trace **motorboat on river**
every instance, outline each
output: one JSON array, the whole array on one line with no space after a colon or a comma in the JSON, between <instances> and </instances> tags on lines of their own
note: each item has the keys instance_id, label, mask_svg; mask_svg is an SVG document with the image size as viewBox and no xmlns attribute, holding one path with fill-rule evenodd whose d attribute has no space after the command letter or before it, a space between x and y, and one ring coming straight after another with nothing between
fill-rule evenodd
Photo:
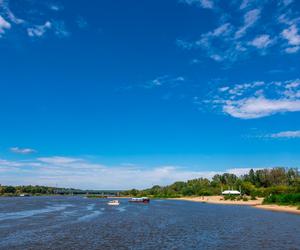
<instances>
[{"instance_id":1,"label":"motorboat on river","mask_svg":"<svg viewBox=\"0 0 300 250\"><path fill-rule=\"evenodd\" d=\"M150 201L151 200L147 197L142 197L140 198L132 198L128 201L130 202L137 203L149 203Z\"/></svg>"},{"instance_id":2,"label":"motorboat on river","mask_svg":"<svg viewBox=\"0 0 300 250\"><path fill-rule=\"evenodd\" d=\"M117 200L112 200L108 202L107 205L114 206L119 206L120 204L121 203Z\"/></svg>"}]
</instances>

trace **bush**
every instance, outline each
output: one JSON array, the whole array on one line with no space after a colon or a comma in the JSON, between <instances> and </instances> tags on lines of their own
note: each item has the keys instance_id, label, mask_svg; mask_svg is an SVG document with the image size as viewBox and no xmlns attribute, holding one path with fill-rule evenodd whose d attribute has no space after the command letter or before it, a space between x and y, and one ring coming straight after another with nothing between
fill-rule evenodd
<instances>
[{"instance_id":1,"label":"bush","mask_svg":"<svg viewBox=\"0 0 300 250\"><path fill-rule=\"evenodd\" d=\"M225 195L224 198L224 200L229 200L230 198L230 196L229 195Z\"/></svg>"},{"instance_id":2,"label":"bush","mask_svg":"<svg viewBox=\"0 0 300 250\"><path fill-rule=\"evenodd\" d=\"M270 195L264 199L264 204L269 204L273 203L281 205L296 205L300 204L300 193L295 193L297 194L274 194Z\"/></svg>"},{"instance_id":3,"label":"bush","mask_svg":"<svg viewBox=\"0 0 300 250\"><path fill-rule=\"evenodd\" d=\"M243 197L243 201L248 201L249 199L247 197Z\"/></svg>"},{"instance_id":4,"label":"bush","mask_svg":"<svg viewBox=\"0 0 300 250\"><path fill-rule=\"evenodd\" d=\"M234 201L235 199L236 201L236 196L230 196L230 200Z\"/></svg>"}]
</instances>

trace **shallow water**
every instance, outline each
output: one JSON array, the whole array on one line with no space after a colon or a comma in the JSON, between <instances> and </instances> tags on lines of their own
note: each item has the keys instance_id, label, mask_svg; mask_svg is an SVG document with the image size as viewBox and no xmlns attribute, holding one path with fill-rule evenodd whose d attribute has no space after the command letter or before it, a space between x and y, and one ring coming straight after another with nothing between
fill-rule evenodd
<instances>
[{"instance_id":1,"label":"shallow water","mask_svg":"<svg viewBox=\"0 0 300 250\"><path fill-rule=\"evenodd\" d=\"M97 199L85 199L81 197L19 197L17 198L0 198L0 249L148 249L294 249L300 249L300 216L291 214L279 213L247 207L206 204L182 201L158 200L152 200L150 204L132 204L121 198L121 205L117 207L106 206L107 200Z\"/></svg>"}]
</instances>

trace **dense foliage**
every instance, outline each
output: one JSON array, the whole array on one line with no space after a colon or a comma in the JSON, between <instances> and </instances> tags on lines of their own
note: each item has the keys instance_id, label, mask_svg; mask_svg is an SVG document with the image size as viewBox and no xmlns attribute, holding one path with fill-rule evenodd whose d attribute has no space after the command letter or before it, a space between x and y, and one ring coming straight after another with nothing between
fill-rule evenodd
<instances>
[{"instance_id":1,"label":"dense foliage","mask_svg":"<svg viewBox=\"0 0 300 250\"><path fill-rule=\"evenodd\" d=\"M64 188L59 188L43 186L30 186L32 185L26 186L1 186L0 184L0 195L4 195L9 196L24 194L39 195L45 195L64 194L75 194L83 192L81 191L83 190Z\"/></svg>"},{"instance_id":2,"label":"dense foliage","mask_svg":"<svg viewBox=\"0 0 300 250\"><path fill-rule=\"evenodd\" d=\"M300 206L300 193L293 194L291 193L289 194L272 194L265 198L264 200L264 204L271 204L273 203L283 205L296 205Z\"/></svg>"},{"instance_id":3,"label":"dense foliage","mask_svg":"<svg viewBox=\"0 0 300 250\"><path fill-rule=\"evenodd\" d=\"M151 188L143 190L138 190L134 189L123 192L124 195L137 196L148 196L153 197L168 198L186 196L220 195L222 190L231 189L241 190L242 194L248 195L254 197L256 196L265 197L271 194L279 194L300 193L300 174L297 168L285 168L277 167L279 168L255 170L251 169L248 174L239 177L233 174L227 173L215 175L211 180L204 178L195 179L184 182L180 181L164 187L156 185Z\"/></svg>"},{"instance_id":4,"label":"dense foliage","mask_svg":"<svg viewBox=\"0 0 300 250\"><path fill-rule=\"evenodd\" d=\"M117 191L112 191L90 190L84 190L69 188L59 188L55 187L39 186L30 186L32 185L26 186L1 186L0 184L0 196L17 196L21 194L40 195L65 195L88 194L95 194L93 195L101 194L106 193L104 194L109 194L119 192Z\"/></svg>"}]
</instances>

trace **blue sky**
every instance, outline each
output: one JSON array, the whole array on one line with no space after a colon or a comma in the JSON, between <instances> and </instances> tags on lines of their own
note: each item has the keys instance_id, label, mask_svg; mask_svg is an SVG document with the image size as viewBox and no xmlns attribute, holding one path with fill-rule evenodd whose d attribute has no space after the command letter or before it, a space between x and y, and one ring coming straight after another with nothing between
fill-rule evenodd
<instances>
[{"instance_id":1,"label":"blue sky","mask_svg":"<svg viewBox=\"0 0 300 250\"><path fill-rule=\"evenodd\" d=\"M97 189L141 188L156 184L164 185L174 181L202 177L210 177L214 174L227 171L241 175L250 169L279 166L299 167L300 157L300 3L295 0L242 0L222 1L218 0L114 1L72 1L0 0L0 88L0 139L0 184L38 184Z\"/></svg>"}]
</instances>

